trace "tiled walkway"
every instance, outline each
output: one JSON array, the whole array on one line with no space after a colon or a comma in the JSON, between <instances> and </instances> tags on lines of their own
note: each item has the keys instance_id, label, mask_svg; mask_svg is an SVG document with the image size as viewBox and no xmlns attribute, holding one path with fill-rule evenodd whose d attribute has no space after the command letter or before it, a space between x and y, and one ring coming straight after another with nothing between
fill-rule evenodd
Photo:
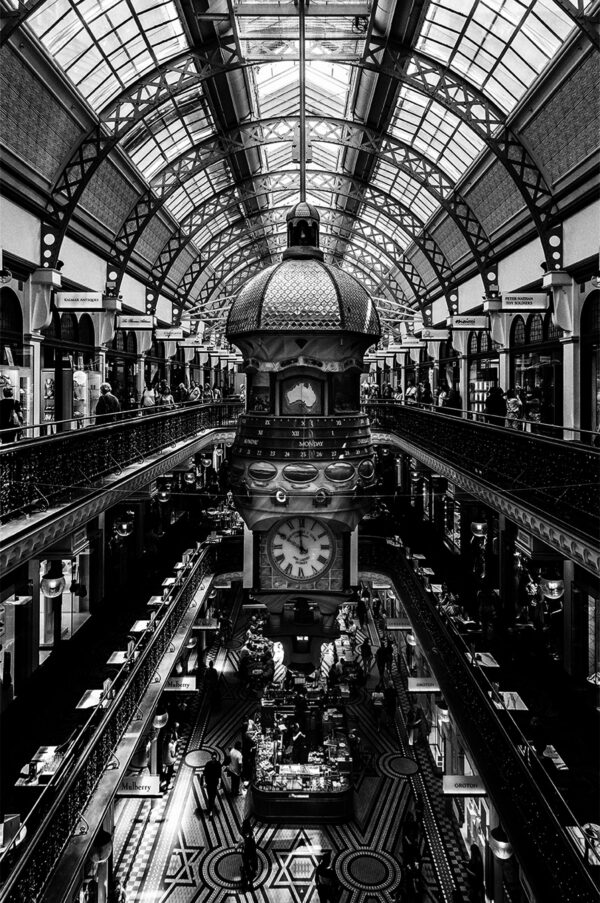
<instances>
[{"instance_id":1,"label":"tiled walkway","mask_svg":"<svg viewBox=\"0 0 600 903\"><path fill-rule=\"evenodd\" d=\"M342 825L296 826L274 825L254 820L260 864L253 890L243 891L240 878L240 827L250 803L247 795L235 797L221 790L215 814L211 819L205 813L206 800L200 784L201 770L186 764L186 755L193 749L227 751L239 737L242 718L256 710L257 700L246 696L236 676L239 638L246 626L244 617L238 619L235 638L228 649L214 647L208 652L221 673L222 702L218 712L209 712L200 694L191 698L188 723L182 726L175 773L167 793L158 801L120 800L117 806L114 845L115 871L126 883L128 903L168 903L229 903L252 900L267 903L318 903L314 874L321 850L333 850L333 862L340 885L339 903L389 903L414 899L405 889L406 875L402 865L402 823L420 795L424 805L422 844L423 901L449 901L456 886L467 900L462 859L465 854L456 827L447 817L439 777L435 776L427 746L419 744L409 748L403 719L398 717L394 730L378 733L368 694L378 680L373 671L366 686L347 708L349 726L356 725L367 749L363 767L354 777L355 796L354 819ZM394 666L393 676L398 690L401 711L407 712L408 702L402 677ZM405 758L416 760L417 772L410 777L400 774ZM371 621L368 626L372 643L377 638Z\"/></svg>"}]
</instances>

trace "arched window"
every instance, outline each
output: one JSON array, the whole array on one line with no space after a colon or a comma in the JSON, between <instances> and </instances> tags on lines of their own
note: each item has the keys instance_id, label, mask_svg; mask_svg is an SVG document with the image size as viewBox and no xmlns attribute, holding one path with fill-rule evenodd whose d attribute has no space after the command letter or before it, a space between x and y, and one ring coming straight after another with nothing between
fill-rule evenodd
<instances>
[{"instance_id":1,"label":"arched window","mask_svg":"<svg viewBox=\"0 0 600 903\"><path fill-rule=\"evenodd\" d=\"M41 332L44 337L58 339L61 337L61 319L58 311L54 310L52 313L52 318L49 325L41 329Z\"/></svg>"},{"instance_id":2,"label":"arched window","mask_svg":"<svg viewBox=\"0 0 600 903\"><path fill-rule=\"evenodd\" d=\"M117 330L115 337L112 343L112 347L113 351L120 352L125 351L125 334L123 330Z\"/></svg>"},{"instance_id":3,"label":"arched window","mask_svg":"<svg viewBox=\"0 0 600 903\"><path fill-rule=\"evenodd\" d=\"M551 311L546 314L544 325L544 332L546 337L549 341L561 339L564 334L563 330L558 326L553 323Z\"/></svg>"},{"instance_id":4,"label":"arched window","mask_svg":"<svg viewBox=\"0 0 600 903\"><path fill-rule=\"evenodd\" d=\"M60 333L62 340L76 345L78 341L78 325L76 315L70 312L66 312L61 315Z\"/></svg>"},{"instance_id":5,"label":"arched window","mask_svg":"<svg viewBox=\"0 0 600 903\"><path fill-rule=\"evenodd\" d=\"M89 314L85 313L81 317L79 323L79 340L80 344L90 347L94 346L95 331L92 319Z\"/></svg>"},{"instance_id":6,"label":"arched window","mask_svg":"<svg viewBox=\"0 0 600 903\"><path fill-rule=\"evenodd\" d=\"M487 332L482 332L481 335L481 341L480 345L481 353L491 353L493 350L493 345L490 334Z\"/></svg>"},{"instance_id":7,"label":"arched window","mask_svg":"<svg viewBox=\"0 0 600 903\"><path fill-rule=\"evenodd\" d=\"M468 355L473 356L478 353L478 332L472 331L469 336L468 351Z\"/></svg>"},{"instance_id":8,"label":"arched window","mask_svg":"<svg viewBox=\"0 0 600 903\"><path fill-rule=\"evenodd\" d=\"M525 323L522 317L515 317L512 327L512 345L525 345Z\"/></svg>"},{"instance_id":9,"label":"arched window","mask_svg":"<svg viewBox=\"0 0 600 903\"><path fill-rule=\"evenodd\" d=\"M22 342L23 328L23 319L21 307L18 297L14 291L7 287L0 288L0 334L5 340L8 335L11 338L18 338Z\"/></svg>"},{"instance_id":10,"label":"arched window","mask_svg":"<svg viewBox=\"0 0 600 903\"><path fill-rule=\"evenodd\" d=\"M133 355L137 355L137 339L134 331L128 331L126 338L126 352Z\"/></svg>"},{"instance_id":11,"label":"arched window","mask_svg":"<svg viewBox=\"0 0 600 903\"><path fill-rule=\"evenodd\" d=\"M528 321L528 338L529 344L535 344L543 342L543 321L541 315L537 314L532 314Z\"/></svg>"}]
</instances>

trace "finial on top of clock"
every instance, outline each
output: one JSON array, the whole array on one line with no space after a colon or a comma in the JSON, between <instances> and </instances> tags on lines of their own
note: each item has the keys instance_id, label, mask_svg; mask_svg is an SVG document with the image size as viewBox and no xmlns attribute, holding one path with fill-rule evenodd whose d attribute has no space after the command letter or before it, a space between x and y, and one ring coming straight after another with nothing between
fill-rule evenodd
<instances>
[{"instance_id":1,"label":"finial on top of clock","mask_svg":"<svg viewBox=\"0 0 600 903\"><path fill-rule=\"evenodd\" d=\"M320 216L317 208L305 201L298 201L288 212L286 216L288 249L282 253L283 259L306 257L322 260L324 255L319 248L319 232Z\"/></svg>"}]
</instances>

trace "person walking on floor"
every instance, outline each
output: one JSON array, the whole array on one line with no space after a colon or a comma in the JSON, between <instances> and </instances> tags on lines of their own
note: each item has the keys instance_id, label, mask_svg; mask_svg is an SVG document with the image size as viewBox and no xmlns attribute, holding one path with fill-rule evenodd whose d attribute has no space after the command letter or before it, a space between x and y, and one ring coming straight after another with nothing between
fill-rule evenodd
<instances>
[{"instance_id":1,"label":"person walking on floor","mask_svg":"<svg viewBox=\"0 0 600 903\"><path fill-rule=\"evenodd\" d=\"M3 390L3 397L0 401L0 428L2 432L0 436L2 444L12 443L19 437L24 420L20 402L13 397L13 388L7 385Z\"/></svg>"},{"instance_id":2,"label":"person walking on floor","mask_svg":"<svg viewBox=\"0 0 600 903\"><path fill-rule=\"evenodd\" d=\"M318 895L319 903L335 903L337 896L337 888L338 882L334 871L331 865L331 850L326 850L321 856L315 871L315 883Z\"/></svg>"},{"instance_id":3,"label":"person walking on floor","mask_svg":"<svg viewBox=\"0 0 600 903\"><path fill-rule=\"evenodd\" d=\"M386 660L386 654L384 646L381 645L377 647L375 654L375 659L379 675L380 681L382 683L384 676L385 672Z\"/></svg>"},{"instance_id":4,"label":"person walking on floor","mask_svg":"<svg viewBox=\"0 0 600 903\"><path fill-rule=\"evenodd\" d=\"M240 794L240 785L242 773L243 756L242 755L242 743L238 740L231 749L229 755L230 757L229 772L231 780L231 792L234 796Z\"/></svg>"},{"instance_id":5,"label":"person walking on floor","mask_svg":"<svg viewBox=\"0 0 600 903\"><path fill-rule=\"evenodd\" d=\"M252 888L254 879L258 871L258 859L256 843L252 826L248 817L243 822L241 829L242 838L241 847L242 856L241 869L241 877L242 885L247 888Z\"/></svg>"},{"instance_id":6,"label":"person walking on floor","mask_svg":"<svg viewBox=\"0 0 600 903\"><path fill-rule=\"evenodd\" d=\"M358 601L356 605L356 613L359 623L361 629L364 629L366 622L367 613L367 609L364 601L361 596Z\"/></svg>"},{"instance_id":7,"label":"person walking on floor","mask_svg":"<svg viewBox=\"0 0 600 903\"><path fill-rule=\"evenodd\" d=\"M372 656L372 652L370 644L368 638L365 638L360 647L360 651L363 662L364 669L365 675L369 674L371 664Z\"/></svg>"},{"instance_id":8,"label":"person walking on floor","mask_svg":"<svg viewBox=\"0 0 600 903\"><path fill-rule=\"evenodd\" d=\"M219 675L215 668L212 659L208 664L204 677L204 684L206 693L206 697L210 708L218 708L220 699L218 684Z\"/></svg>"},{"instance_id":9,"label":"person walking on floor","mask_svg":"<svg viewBox=\"0 0 600 903\"><path fill-rule=\"evenodd\" d=\"M222 781L222 767L216 752L212 752L211 757L204 767L202 782L206 790L207 804L206 812L210 816L212 816L217 794Z\"/></svg>"}]
</instances>

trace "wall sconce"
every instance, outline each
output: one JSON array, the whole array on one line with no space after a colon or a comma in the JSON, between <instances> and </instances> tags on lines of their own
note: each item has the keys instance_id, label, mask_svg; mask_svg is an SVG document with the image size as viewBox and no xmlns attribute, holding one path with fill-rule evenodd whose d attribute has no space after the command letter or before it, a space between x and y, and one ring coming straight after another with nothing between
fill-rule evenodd
<instances>
[{"instance_id":1,"label":"wall sconce","mask_svg":"<svg viewBox=\"0 0 600 903\"><path fill-rule=\"evenodd\" d=\"M487 536L488 528L486 521L472 521L470 525L471 532L474 537L479 539L483 539Z\"/></svg>"},{"instance_id":2,"label":"wall sconce","mask_svg":"<svg viewBox=\"0 0 600 903\"><path fill-rule=\"evenodd\" d=\"M412 647L416 647L417 643L416 639L413 633L409 632L406 636L406 641L408 645Z\"/></svg>"},{"instance_id":3,"label":"wall sconce","mask_svg":"<svg viewBox=\"0 0 600 903\"><path fill-rule=\"evenodd\" d=\"M560 599L564 594L564 581L559 578L540 578L540 587L545 597L551 599Z\"/></svg>"},{"instance_id":4,"label":"wall sconce","mask_svg":"<svg viewBox=\"0 0 600 903\"><path fill-rule=\"evenodd\" d=\"M165 727L169 719L169 715L166 709L165 704L161 702L158 707L153 719L152 725L155 730L158 731Z\"/></svg>"},{"instance_id":5,"label":"wall sconce","mask_svg":"<svg viewBox=\"0 0 600 903\"><path fill-rule=\"evenodd\" d=\"M511 858L513 854L513 848L503 828L499 825L490 831L488 841L490 848L498 860L507 860Z\"/></svg>"},{"instance_id":6,"label":"wall sconce","mask_svg":"<svg viewBox=\"0 0 600 903\"><path fill-rule=\"evenodd\" d=\"M126 538L132 535L134 527L135 512L133 510L129 509L118 515L113 524L114 530L117 535L122 538Z\"/></svg>"},{"instance_id":7,"label":"wall sconce","mask_svg":"<svg viewBox=\"0 0 600 903\"><path fill-rule=\"evenodd\" d=\"M63 575L62 564L62 560L57 559L50 562L49 570L42 577L40 586L43 594L48 598L54 598L60 596L64 590L66 583Z\"/></svg>"},{"instance_id":8,"label":"wall sconce","mask_svg":"<svg viewBox=\"0 0 600 903\"><path fill-rule=\"evenodd\" d=\"M171 497L171 484L165 484L160 487L158 491L157 498L159 503L164 504L170 501Z\"/></svg>"},{"instance_id":9,"label":"wall sconce","mask_svg":"<svg viewBox=\"0 0 600 903\"><path fill-rule=\"evenodd\" d=\"M195 471L191 470L184 473L183 480L185 484L190 486L195 485L196 481L196 476Z\"/></svg>"}]
</instances>

